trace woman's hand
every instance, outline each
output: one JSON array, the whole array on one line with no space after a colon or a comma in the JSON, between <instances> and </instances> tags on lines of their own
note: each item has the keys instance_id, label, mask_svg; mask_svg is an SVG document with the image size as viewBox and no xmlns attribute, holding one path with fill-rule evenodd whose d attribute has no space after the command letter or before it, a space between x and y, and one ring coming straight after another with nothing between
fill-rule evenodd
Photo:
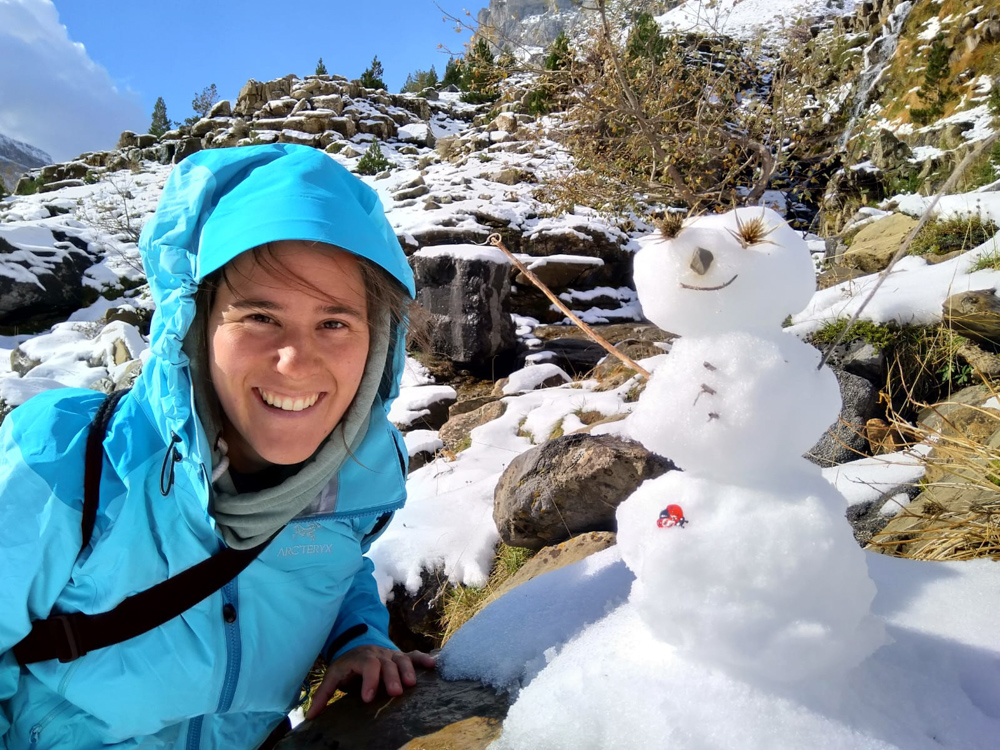
<instances>
[{"instance_id":1,"label":"woman's hand","mask_svg":"<svg viewBox=\"0 0 1000 750\"><path fill-rule=\"evenodd\" d=\"M363 645L349 650L330 663L322 682L314 694L307 719L315 718L325 707L336 691L356 677L361 677L361 698L366 703L374 699L380 680L384 685L387 693L391 696L401 695L404 687L416 685L415 665L432 669L435 665L435 658L418 650L405 653L374 645Z\"/></svg>"}]
</instances>

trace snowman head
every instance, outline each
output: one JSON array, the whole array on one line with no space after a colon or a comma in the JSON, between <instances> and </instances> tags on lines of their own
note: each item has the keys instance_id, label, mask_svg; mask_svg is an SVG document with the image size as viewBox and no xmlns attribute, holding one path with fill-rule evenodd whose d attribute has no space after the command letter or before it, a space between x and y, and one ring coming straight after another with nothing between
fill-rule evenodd
<instances>
[{"instance_id":1,"label":"snowman head","mask_svg":"<svg viewBox=\"0 0 1000 750\"><path fill-rule=\"evenodd\" d=\"M651 237L641 241L642 247L635 259L635 281L641 305L647 318L661 328L680 335L707 335L734 330L750 330L779 327L787 316L804 308L815 290L815 274L808 249L801 237L787 225L780 215L768 208L748 207L717 215L704 216L688 221L675 238Z\"/></svg>"}]
</instances>

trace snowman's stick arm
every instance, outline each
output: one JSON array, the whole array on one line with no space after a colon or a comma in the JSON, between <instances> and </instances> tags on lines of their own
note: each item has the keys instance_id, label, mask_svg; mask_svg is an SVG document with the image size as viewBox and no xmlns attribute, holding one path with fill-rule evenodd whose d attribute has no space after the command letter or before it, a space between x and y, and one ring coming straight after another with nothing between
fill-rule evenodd
<instances>
[{"instance_id":1,"label":"snowman's stick arm","mask_svg":"<svg viewBox=\"0 0 1000 750\"><path fill-rule=\"evenodd\" d=\"M647 380L649 379L650 373L625 354L613 346L577 316L535 275L512 253L505 247L500 234L493 234L488 237L487 242L501 250L512 262L516 268L547 296L567 317L593 340L614 356Z\"/></svg>"},{"instance_id":2,"label":"snowman's stick arm","mask_svg":"<svg viewBox=\"0 0 1000 750\"><path fill-rule=\"evenodd\" d=\"M882 272L874 285L842 330L834 342L829 345L823 355L817 369L822 369L835 349L842 341L847 333L859 318L861 314L893 269L894 265L907 254L915 237L929 220L942 195L949 194L959 179L974 160L999 137L1000 133L994 133L979 143L977 147L968 153L955 169L949 178L935 195L903 243Z\"/></svg>"}]
</instances>

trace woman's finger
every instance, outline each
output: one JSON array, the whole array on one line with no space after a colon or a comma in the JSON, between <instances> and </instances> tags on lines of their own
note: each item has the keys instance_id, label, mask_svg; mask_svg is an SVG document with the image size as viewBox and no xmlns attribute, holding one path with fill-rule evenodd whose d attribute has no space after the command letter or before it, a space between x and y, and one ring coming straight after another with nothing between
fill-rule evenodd
<instances>
[{"instance_id":1,"label":"woman's finger","mask_svg":"<svg viewBox=\"0 0 1000 750\"><path fill-rule=\"evenodd\" d=\"M309 710L306 715L307 719L315 718L325 707L349 672L345 673L340 667L331 665L328 669L320 685L313 694L311 705Z\"/></svg>"},{"instance_id":2,"label":"woman's finger","mask_svg":"<svg viewBox=\"0 0 1000 750\"><path fill-rule=\"evenodd\" d=\"M422 651L414 650L407 654L413 663L421 667L430 669L436 667L436 658Z\"/></svg>"},{"instance_id":3,"label":"woman's finger","mask_svg":"<svg viewBox=\"0 0 1000 750\"><path fill-rule=\"evenodd\" d=\"M380 680L384 670L384 661L379 655L373 654L368 654L362 663L361 668L362 683L361 690L362 700L367 703L374 699Z\"/></svg>"},{"instance_id":4,"label":"woman's finger","mask_svg":"<svg viewBox=\"0 0 1000 750\"><path fill-rule=\"evenodd\" d=\"M410 655L401 653L393 654L393 660L398 670L399 677L403 685L408 686L412 686L416 684L416 678L415 669L412 661Z\"/></svg>"},{"instance_id":5,"label":"woman's finger","mask_svg":"<svg viewBox=\"0 0 1000 750\"><path fill-rule=\"evenodd\" d=\"M397 696L402 694L403 690L399 670L395 659L398 652L394 652L387 650L380 657L382 673L381 677L387 693L391 696Z\"/></svg>"}]
</instances>

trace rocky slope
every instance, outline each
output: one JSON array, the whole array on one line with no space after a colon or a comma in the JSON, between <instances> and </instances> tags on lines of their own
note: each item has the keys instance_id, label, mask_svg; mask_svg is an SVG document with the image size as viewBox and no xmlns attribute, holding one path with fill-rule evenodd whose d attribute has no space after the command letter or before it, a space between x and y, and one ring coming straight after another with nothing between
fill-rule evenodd
<instances>
[{"instance_id":1,"label":"rocky slope","mask_svg":"<svg viewBox=\"0 0 1000 750\"><path fill-rule=\"evenodd\" d=\"M586 41L597 21L596 14L584 8L578 0L491 0L490 4L477 14L478 33L491 41L494 50L509 49L519 58L539 62L548 47L562 32L579 44ZM654 12L665 10L671 3L660 0L611 0L608 5L613 18L623 24L642 11Z\"/></svg>"},{"instance_id":2,"label":"rocky slope","mask_svg":"<svg viewBox=\"0 0 1000 750\"><path fill-rule=\"evenodd\" d=\"M8 191L12 191L21 175L27 170L51 163L52 159L48 154L28 144L0 134L0 180Z\"/></svg>"}]
</instances>

